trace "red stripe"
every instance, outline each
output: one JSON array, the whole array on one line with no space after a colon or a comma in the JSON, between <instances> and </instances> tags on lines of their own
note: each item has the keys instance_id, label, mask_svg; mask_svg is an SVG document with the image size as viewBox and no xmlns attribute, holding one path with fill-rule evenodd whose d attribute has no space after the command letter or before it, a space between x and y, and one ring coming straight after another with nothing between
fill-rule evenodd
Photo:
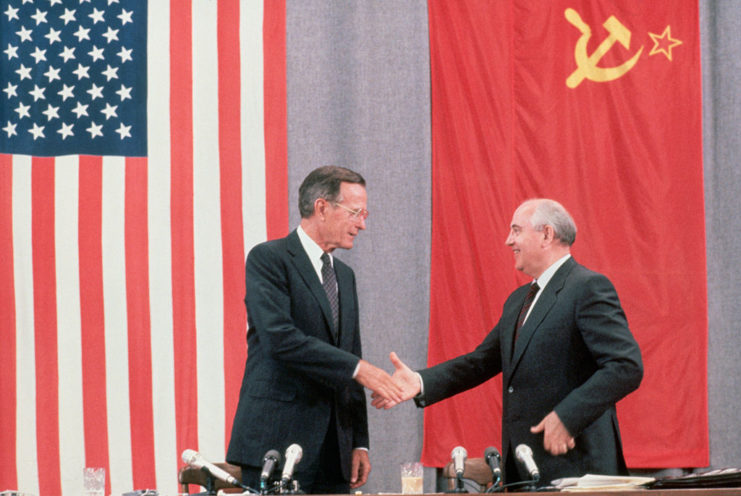
<instances>
[{"instance_id":1,"label":"red stripe","mask_svg":"<svg viewBox=\"0 0 741 496\"><path fill-rule=\"evenodd\" d=\"M79 200L78 213L80 294L84 432L85 440L85 458L87 466L106 468L106 473L110 473L108 450L108 434L105 341L105 328L102 251L102 161L100 157L81 156L79 160ZM108 482L106 493L111 492Z\"/></svg>"},{"instance_id":2,"label":"red stripe","mask_svg":"<svg viewBox=\"0 0 741 496\"><path fill-rule=\"evenodd\" d=\"M197 405L197 376L195 312L194 265L193 199L192 45L191 0L171 0L170 5L170 70L171 92L170 112L171 124L171 230L175 383L176 441L178 453L188 448L197 449L198 444Z\"/></svg>"},{"instance_id":3,"label":"red stripe","mask_svg":"<svg viewBox=\"0 0 741 496\"><path fill-rule=\"evenodd\" d=\"M149 298L148 245L147 158L127 158L125 180L126 184L125 197L125 247L128 336L129 388L133 488L150 488L157 487L155 471L154 436L152 393L151 328Z\"/></svg>"},{"instance_id":4,"label":"red stripe","mask_svg":"<svg viewBox=\"0 0 741 496\"><path fill-rule=\"evenodd\" d=\"M55 178L54 159L33 157L32 162L32 248L34 299L34 314L36 389L36 412L37 452L39 472L39 490L41 495L61 495L60 458L59 450L58 397L57 319L55 239L54 235L55 219L54 205L55 191L54 184Z\"/></svg>"},{"instance_id":5,"label":"red stripe","mask_svg":"<svg viewBox=\"0 0 741 496\"><path fill-rule=\"evenodd\" d=\"M241 103L240 94L239 0L220 0L218 6L218 20L219 124L220 184L224 312L224 379L225 401L225 439L228 444L231 432L231 426L238 399L241 373L246 356L244 344L246 323L246 315L243 301L244 285L244 246L242 208L242 160L241 151L240 114Z\"/></svg>"},{"instance_id":6,"label":"red stripe","mask_svg":"<svg viewBox=\"0 0 741 496\"><path fill-rule=\"evenodd\" d=\"M285 0L265 1L263 28L264 58L264 89L266 180L266 206L267 238L271 239L284 236L288 231L287 172L287 122L286 99L286 45Z\"/></svg>"},{"instance_id":7,"label":"red stripe","mask_svg":"<svg viewBox=\"0 0 741 496\"><path fill-rule=\"evenodd\" d=\"M3 371L0 375L0 427L0 446L3 452L10 455L0 463L0 488L18 488L17 480L16 449L16 344L15 291L13 262L12 199L12 156L0 153L0 255L0 316L0 341L3 345L0 354L0 361L3 365Z\"/></svg>"}]
</instances>

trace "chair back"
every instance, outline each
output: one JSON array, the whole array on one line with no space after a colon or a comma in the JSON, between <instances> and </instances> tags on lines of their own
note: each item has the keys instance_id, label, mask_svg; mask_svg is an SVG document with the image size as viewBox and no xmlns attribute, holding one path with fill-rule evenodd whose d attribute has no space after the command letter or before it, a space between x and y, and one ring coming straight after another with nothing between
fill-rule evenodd
<instances>
[{"instance_id":1,"label":"chair back","mask_svg":"<svg viewBox=\"0 0 741 496\"><path fill-rule=\"evenodd\" d=\"M179 470L178 477L178 481L181 486L182 493L190 493L189 488L190 484L198 485L209 490L209 478L211 478L213 487L211 488L215 494L221 489L233 488L238 487L210 476L207 472L200 468L190 465L186 465ZM241 467L223 462L213 463L240 481L242 480Z\"/></svg>"},{"instance_id":2,"label":"chair back","mask_svg":"<svg viewBox=\"0 0 741 496\"><path fill-rule=\"evenodd\" d=\"M465 462L463 476L464 486L469 487L470 492L484 492L493 482L492 472L489 466L483 458L468 458ZM447 481L447 490L453 490L456 486L456 476L452 460L443 468L443 476Z\"/></svg>"}]
</instances>

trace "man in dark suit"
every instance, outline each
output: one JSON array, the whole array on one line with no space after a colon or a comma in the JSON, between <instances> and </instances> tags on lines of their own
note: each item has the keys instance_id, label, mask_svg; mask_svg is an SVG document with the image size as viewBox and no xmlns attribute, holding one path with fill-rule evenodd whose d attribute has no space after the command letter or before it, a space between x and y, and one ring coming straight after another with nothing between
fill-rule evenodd
<instances>
[{"instance_id":1,"label":"man in dark suit","mask_svg":"<svg viewBox=\"0 0 741 496\"><path fill-rule=\"evenodd\" d=\"M541 476L539 486L558 478L594 474L627 474L614 404L639 386L643 373L640 350L630 331L615 289L607 278L580 265L570 255L570 247L575 240L576 228L570 215L559 203L545 198L525 201L514 214L506 244L514 251L515 268L534 278L533 282L517 289L506 300L499 322L476 350L414 374L393 352L390 357L396 368L394 378L405 385L404 399L415 397L418 406L427 406L476 386L502 372L503 382L502 449L506 484L531 479L516 464L515 449L520 443L530 446ZM393 402L373 396L373 406L391 408ZM528 293L535 296L527 303Z\"/></svg>"},{"instance_id":2,"label":"man in dark suit","mask_svg":"<svg viewBox=\"0 0 741 496\"><path fill-rule=\"evenodd\" d=\"M243 481L248 487L259 488L263 455L272 448L282 454L294 442L302 447L303 455L294 475L304 492L331 494L345 493L365 483L369 474L367 409L363 386L392 401L401 399L401 390L386 372L361 359L361 346L355 277L352 269L330 255L337 248L351 249L358 233L365 228L367 199L364 179L358 174L342 167L326 166L315 170L306 177L299 190L300 226L284 238L262 243L251 250L246 261L246 301L248 320L248 356L226 460L242 467Z\"/></svg>"}]
</instances>

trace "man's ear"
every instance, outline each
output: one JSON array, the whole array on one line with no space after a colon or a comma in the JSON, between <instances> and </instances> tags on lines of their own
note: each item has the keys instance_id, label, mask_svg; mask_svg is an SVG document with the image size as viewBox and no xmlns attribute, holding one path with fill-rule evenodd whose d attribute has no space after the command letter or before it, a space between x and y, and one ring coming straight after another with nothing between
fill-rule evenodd
<instances>
[{"instance_id":1,"label":"man's ear","mask_svg":"<svg viewBox=\"0 0 741 496\"><path fill-rule=\"evenodd\" d=\"M324 221L326 211L328 206L327 200L323 198L317 198L314 203L314 215L319 216L317 217Z\"/></svg>"},{"instance_id":2,"label":"man's ear","mask_svg":"<svg viewBox=\"0 0 741 496\"><path fill-rule=\"evenodd\" d=\"M549 244L554 242L555 240L555 231L552 225L545 225L542 230L543 234L543 239L544 243Z\"/></svg>"}]
</instances>

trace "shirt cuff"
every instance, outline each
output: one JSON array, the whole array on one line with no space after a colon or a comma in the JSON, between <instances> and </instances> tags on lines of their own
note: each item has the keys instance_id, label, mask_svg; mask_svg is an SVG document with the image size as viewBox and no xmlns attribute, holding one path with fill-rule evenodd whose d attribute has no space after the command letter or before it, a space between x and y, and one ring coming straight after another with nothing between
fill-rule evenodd
<instances>
[{"instance_id":1,"label":"shirt cuff","mask_svg":"<svg viewBox=\"0 0 741 496\"><path fill-rule=\"evenodd\" d=\"M424 396L424 383L421 374L420 374L417 372L415 372L415 373L418 378L420 385L420 392L416 397L416 398L420 398Z\"/></svg>"}]
</instances>

